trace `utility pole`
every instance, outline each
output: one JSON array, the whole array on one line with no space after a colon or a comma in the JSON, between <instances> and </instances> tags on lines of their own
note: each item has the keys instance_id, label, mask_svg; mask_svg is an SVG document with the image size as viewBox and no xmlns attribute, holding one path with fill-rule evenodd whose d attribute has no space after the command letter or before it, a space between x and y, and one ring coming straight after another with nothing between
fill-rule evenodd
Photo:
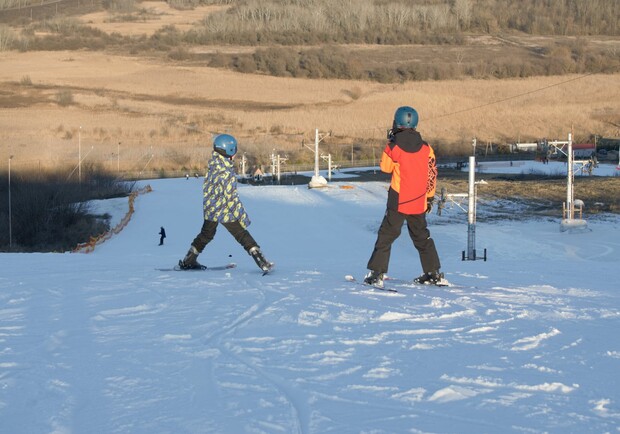
<instances>
[{"instance_id":1,"label":"utility pole","mask_svg":"<svg viewBox=\"0 0 620 434\"><path fill-rule=\"evenodd\" d=\"M332 167L332 158L331 154L328 154L327 158L328 164L328 178L331 183Z\"/></svg>"},{"instance_id":2,"label":"utility pole","mask_svg":"<svg viewBox=\"0 0 620 434\"><path fill-rule=\"evenodd\" d=\"M277 154L276 157L276 165L277 177L278 185L280 185L281 177L281 164L285 162L289 158L284 158Z\"/></svg>"},{"instance_id":3,"label":"utility pole","mask_svg":"<svg viewBox=\"0 0 620 434\"><path fill-rule=\"evenodd\" d=\"M570 221L574 220L574 192L573 187L574 177L573 162L572 139L572 133L568 133L568 141L567 148L568 146L567 165L567 190L566 203L567 219Z\"/></svg>"},{"instance_id":4,"label":"utility pole","mask_svg":"<svg viewBox=\"0 0 620 434\"><path fill-rule=\"evenodd\" d=\"M328 181L332 182L331 181L332 169L332 158L331 154L327 154L329 155L321 155L321 158L328 163Z\"/></svg>"},{"instance_id":5,"label":"utility pole","mask_svg":"<svg viewBox=\"0 0 620 434\"><path fill-rule=\"evenodd\" d=\"M468 196L468 227L467 250L467 256L463 251L463 260L475 260L476 258L475 236L476 230L476 198L475 175L475 156L469 156L469 173ZM486 248L485 250L485 261L486 259Z\"/></svg>"},{"instance_id":6,"label":"utility pole","mask_svg":"<svg viewBox=\"0 0 620 434\"><path fill-rule=\"evenodd\" d=\"M318 129L315 129L315 161L314 172L314 176L318 178L319 174L319 141L320 143L319 137L319 133Z\"/></svg>"},{"instance_id":7,"label":"utility pole","mask_svg":"<svg viewBox=\"0 0 620 434\"><path fill-rule=\"evenodd\" d=\"M472 141L473 151L472 156L469 157L469 172L468 195L468 235L467 258L475 258L475 222L476 214L475 209L476 205L475 190L475 157L477 140L474 137Z\"/></svg>"},{"instance_id":8,"label":"utility pole","mask_svg":"<svg viewBox=\"0 0 620 434\"><path fill-rule=\"evenodd\" d=\"M246 163L247 161L245 153L243 155L242 153L241 166L241 175L244 179L246 176Z\"/></svg>"},{"instance_id":9,"label":"utility pole","mask_svg":"<svg viewBox=\"0 0 620 434\"><path fill-rule=\"evenodd\" d=\"M567 159L567 177L566 200L563 205L562 218L560 225L560 231L577 231L587 228L587 222L583 219L581 215L583 204L581 201L579 218L575 218L575 208L576 202L574 198L574 176L575 170L574 165L578 164L582 165L581 171L586 164L592 164L592 160L579 160L575 161L573 153L572 133L568 133L568 141L551 141L548 144L556 149L556 151L566 155ZM567 152L564 152L565 145Z\"/></svg>"},{"instance_id":10,"label":"utility pole","mask_svg":"<svg viewBox=\"0 0 620 434\"><path fill-rule=\"evenodd\" d=\"M477 193L477 185L487 185L485 180L475 181L476 160L474 155L469 156L469 174L468 193L447 194L443 188L438 206L438 214L441 215L441 211L444 207L447 200L451 200L455 204L462 210L467 212L468 218L467 243L467 250L462 251L462 260L474 261L480 259L487 260L487 251L485 247L483 257L477 256L476 247L476 215ZM456 199L464 199L466 196L468 200L468 207L466 211ZM473 142L474 154L475 154L476 139L474 137Z\"/></svg>"},{"instance_id":11,"label":"utility pole","mask_svg":"<svg viewBox=\"0 0 620 434\"><path fill-rule=\"evenodd\" d=\"M315 158L314 175L311 180L309 184L308 183L309 188L324 187L328 184L325 178L319 175L319 156L320 158L319 149L319 145L320 141L324 139L328 135L320 137L318 129L315 129L315 146L314 148Z\"/></svg>"}]
</instances>

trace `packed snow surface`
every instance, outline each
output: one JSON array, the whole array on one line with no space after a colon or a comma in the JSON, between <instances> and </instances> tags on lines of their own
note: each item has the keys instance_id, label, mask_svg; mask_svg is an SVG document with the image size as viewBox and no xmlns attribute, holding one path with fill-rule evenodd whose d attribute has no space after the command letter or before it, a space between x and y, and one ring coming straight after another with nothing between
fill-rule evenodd
<instances>
[{"instance_id":1,"label":"packed snow surface","mask_svg":"<svg viewBox=\"0 0 620 434\"><path fill-rule=\"evenodd\" d=\"M89 253L0 254L0 433L469 433L620 432L620 287L617 276L620 253L620 218L610 215L588 218L587 230L574 233L560 232L561 209L557 219L523 219L517 209L511 218L479 220L475 237L478 251L487 248L488 261L461 261L467 242L467 217L457 206L429 216L430 229L442 261L442 268L452 287L415 286L409 282L421 272L418 256L405 230L393 247L389 274L396 279L385 283L399 292L385 292L346 282L347 273L362 279L385 208L387 182L333 182L321 190L299 186L240 186L240 194L253 222L249 228L269 260L276 262L275 273L263 277L254 263L222 226L198 260L208 266L236 262L238 267L227 271L183 272L157 270L173 266L186 252L201 225L201 179L179 179L140 181L154 190L135 199L135 212L127 228ZM168 238L158 247L160 226L165 227ZM109 202L109 212L116 213L121 209L117 200ZM477 211L484 216L483 201Z\"/></svg>"}]
</instances>

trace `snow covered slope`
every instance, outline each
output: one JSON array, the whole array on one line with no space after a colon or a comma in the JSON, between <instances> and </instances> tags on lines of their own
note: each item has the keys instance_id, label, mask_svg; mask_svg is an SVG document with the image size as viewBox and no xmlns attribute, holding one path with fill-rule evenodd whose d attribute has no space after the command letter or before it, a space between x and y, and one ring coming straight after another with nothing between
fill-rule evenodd
<instances>
[{"instance_id":1,"label":"snow covered slope","mask_svg":"<svg viewBox=\"0 0 620 434\"><path fill-rule=\"evenodd\" d=\"M416 287L403 282L392 282L398 293L379 292L344 281L345 273L362 277L385 207L386 183L333 183L323 190L309 190L304 186L240 186L240 195L253 221L250 230L269 259L276 263L276 272L263 278L251 259L222 227L199 260L209 266L235 261L237 269L208 272L162 272L155 269L172 266L184 255L201 225L201 179L149 180L154 192L137 197L135 214L126 229L90 254L0 254L0 433L398 433L617 432L620 424L620 298L617 276L620 248L619 218L612 215L589 221L589 232L574 234L560 233L557 220L506 220L477 224L477 248L488 250L489 261L460 261L467 239L466 216L453 209L428 217L450 287ZM393 247L390 275L409 280L421 273L418 257L405 231ZM158 246L160 225L165 227L168 237L162 247Z\"/></svg>"}]
</instances>

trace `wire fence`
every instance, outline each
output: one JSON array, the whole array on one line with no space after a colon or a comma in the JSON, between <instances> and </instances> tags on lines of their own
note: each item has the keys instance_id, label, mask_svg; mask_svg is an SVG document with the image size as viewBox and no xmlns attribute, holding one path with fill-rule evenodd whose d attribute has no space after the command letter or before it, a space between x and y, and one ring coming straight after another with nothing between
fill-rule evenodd
<instances>
[{"instance_id":1,"label":"wire fence","mask_svg":"<svg viewBox=\"0 0 620 434\"><path fill-rule=\"evenodd\" d=\"M48 18L62 14L66 15L72 13L84 13L101 7L102 0L43 0L39 1L17 0L10 2L4 2L5 7L0 7L0 22L9 22L18 18L29 18L32 20L36 19L38 20Z\"/></svg>"},{"instance_id":2,"label":"wire fence","mask_svg":"<svg viewBox=\"0 0 620 434\"><path fill-rule=\"evenodd\" d=\"M199 171L181 170L160 170L123 171L121 175L127 179L144 179L167 178L192 177L202 177L204 170ZM347 169L378 168L380 162L376 159L362 159L353 161L349 160L335 161L332 162L332 173L336 173L342 170ZM315 169L314 163L308 163L304 164L283 164L281 167L281 176L285 178L294 175L299 175L312 176ZM534 160L537 156L533 153L518 153L520 154L477 156L477 162L504 161L513 161ZM468 156L455 156L453 157L442 157L437 159L437 165L441 168L460 168L462 165L467 164ZM321 161L319 165L319 171L321 175L327 176L328 166L326 162ZM253 174L252 171L246 171L244 175L241 171L237 161L237 172L239 176L251 178ZM270 167L268 171L263 171L266 177L276 177Z\"/></svg>"},{"instance_id":3,"label":"wire fence","mask_svg":"<svg viewBox=\"0 0 620 434\"><path fill-rule=\"evenodd\" d=\"M119 178L128 180L203 176L211 153L211 149L191 143L179 143L167 148L155 148L145 144L126 146L119 143L116 148L109 146L101 146L84 142L79 146L58 142L49 142L48 146L40 148L35 155L30 154L27 158L14 156L11 161L11 167L15 175L56 171L67 171L67 179L78 179L80 173L95 169L102 170ZM332 156L332 173L345 169L350 169L370 167L379 167L380 156L373 158L348 158L336 159ZM477 154L478 161L534 160L537 154L524 152L516 154ZM315 170L314 162L300 163L283 162L280 167L281 176L304 174ZM257 168L269 176L275 171L270 163L246 165L245 174L241 172L241 158L235 158L237 173L241 176L252 176ZM459 166L467 163L468 156L443 156L439 155L436 162L439 167ZM319 171L325 174L328 169L327 161L319 159ZM2 166L8 167L8 157L6 163L0 165L0 172L4 171Z\"/></svg>"},{"instance_id":4,"label":"wire fence","mask_svg":"<svg viewBox=\"0 0 620 434\"><path fill-rule=\"evenodd\" d=\"M135 199L138 195L148 193L152 191L151 185L148 185L143 188L136 190L129 195L128 202L128 210L126 214L116 226L108 231L99 235L90 237L89 241L77 245L72 251L74 253L89 253L93 252L96 246L106 241L116 234L120 233L127 225L129 223L134 212L134 205Z\"/></svg>"}]
</instances>

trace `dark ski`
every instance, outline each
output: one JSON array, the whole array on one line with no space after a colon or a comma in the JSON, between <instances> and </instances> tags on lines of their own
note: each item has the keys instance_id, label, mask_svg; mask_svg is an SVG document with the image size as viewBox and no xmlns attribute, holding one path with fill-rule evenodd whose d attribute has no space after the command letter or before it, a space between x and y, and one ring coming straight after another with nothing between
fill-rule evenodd
<instances>
[{"instance_id":1,"label":"dark ski","mask_svg":"<svg viewBox=\"0 0 620 434\"><path fill-rule=\"evenodd\" d=\"M346 275L345 280L352 283L372 289L389 292L397 293L399 292L395 289L388 287L383 286L383 287L372 285L367 284L362 281L357 280L354 276L350 275Z\"/></svg>"},{"instance_id":2,"label":"dark ski","mask_svg":"<svg viewBox=\"0 0 620 434\"><path fill-rule=\"evenodd\" d=\"M441 287L447 287L454 286L450 282L443 278L439 282L432 284L417 283L412 280L407 280L396 278L389 276L384 276L384 280L389 282L393 282L401 285L405 285L411 287L430 287L434 286Z\"/></svg>"},{"instance_id":3,"label":"dark ski","mask_svg":"<svg viewBox=\"0 0 620 434\"><path fill-rule=\"evenodd\" d=\"M234 268L237 266L236 263L229 263L225 265L215 266L204 266L202 264L200 268L182 269L177 265L171 268L156 268L156 270L161 271L181 271L186 272L209 271L218 271L225 270Z\"/></svg>"}]
</instances>

